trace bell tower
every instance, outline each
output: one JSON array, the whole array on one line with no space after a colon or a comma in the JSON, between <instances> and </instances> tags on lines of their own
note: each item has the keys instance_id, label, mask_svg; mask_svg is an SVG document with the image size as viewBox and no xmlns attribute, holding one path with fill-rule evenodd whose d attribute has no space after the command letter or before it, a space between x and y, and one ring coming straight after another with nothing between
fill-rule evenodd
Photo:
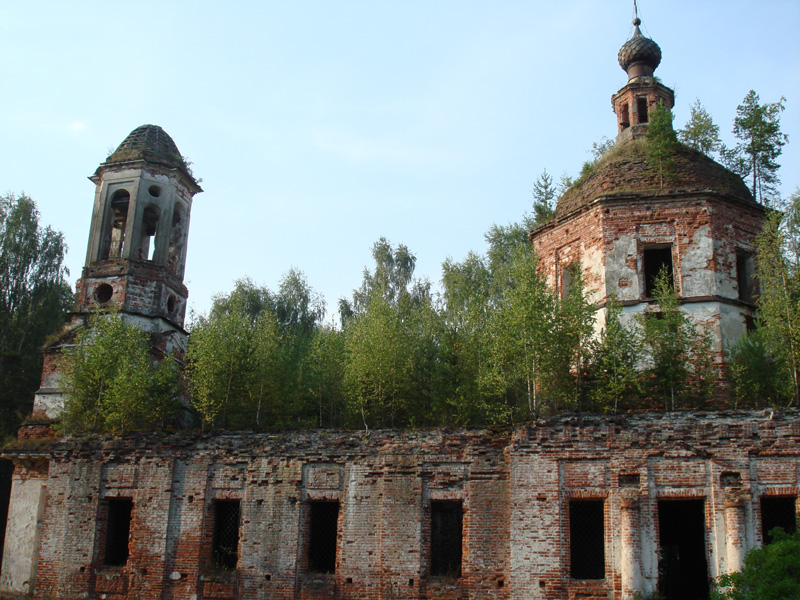
<instances>
[{"instance_id":1,"label":"bell tower","mask_svg":"<svg viewBox=\"0 0 800 600\"><path fill-rule=\"evenodd\" d=\"M34 398L33 415L57 419L64 405L60 365L62 347L70 345L77 331L88 323L90 314L96 311L115 310L125 319L150 334L151 351L158 357L173 352L179 357L186 349L187 335L183 328L188 295L183 279L185 268L189 223L193 197L202 190L171 137L160 126L144 125L132 131L114 152L101 164L90 178L96 188L87 252L81 278L77 281L71 324L59 338L44 349L42 383Z\"/></svg>"},{"instance_id":2,"label":"bell tower","mask_svg":"<svg viewBox=\"0 0 800 600\"><path fill-rule=\"evenodd\" d=\"M633 20L634 30L633 36L618 51L618 62L628 76L628 83L612 97L612 106L617 118L618 127L617 144L646 135L650 114L661 100L670 111L674 104L674 91L662 84L653 74L661 61L661 50L656 42L642 34L639 27L642 21L637 17Z\"/></svg>"},{"instance_id":3,"label":"bell tower","mask_svg":"<svg viewBox=\"0 0 800 600\"><path fill-rule=\"evenodd\" d=\"M143 316L162 323L154 329L183 328L188 292L183 282L190 215L193 196L202 190L171 137L158 125L144 125L134 129L119 146L97 169L90 179L96 186L93 214L85 263L81 277L76 285L75 313L87 313L97 309L115 308L125 314Z\"/></svg>"}]
</instances>

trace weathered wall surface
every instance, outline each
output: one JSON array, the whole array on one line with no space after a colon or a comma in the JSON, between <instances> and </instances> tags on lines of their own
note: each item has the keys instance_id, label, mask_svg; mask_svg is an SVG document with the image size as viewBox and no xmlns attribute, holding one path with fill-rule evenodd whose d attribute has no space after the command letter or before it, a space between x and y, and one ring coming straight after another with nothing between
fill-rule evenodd
<instances>
[{"instance_id":1,"label":"weathered wall surface","mask_svg":"<svg viewBox=\"0 0 800 600\"><path fill-rule=\"evenodd\" d=\"M623 304L630 306L646 302L645 278L654 275L646 273L645 250L651 248L670 248L676 292L685 303L684 309L696 322L705 326L712 339L714 352L720 356L737 341L746 330L746 320L755 314L745 291L746 302L741 300L739 275L737 271L737 256L752 254L762 218L761 209L747 203L707 194L664 194L641 197L626 196L602 198L581 208L565 218L534 232L530 238L540 259L540 267L552 287L563 294L566 283L565 268L580 262L590 301L603 304L612 294Z\"/></svg>"},{"instance_id":2,"label":"weathered wall surface","mask_svg":"<svg viewBox=\"0 0 800 600\"><path fill-rule=\"evenodd\" d=\"M32 592L37 573L38 549L42 513L46 494L47 472L46 462L26 460L18 462L13 473L8 520L6 526L2 568L0 575L0 593L9 593L27 594Z\"/></svg>"},{"instance_id":3,"label":"weathered wall surface","mask_svg":"<svg viewBox=\"0 0 800 600\"><path fill-rule=\"evenodd\" d=\"M659 579L659 501L697 499L703 505L704 537L701 543L710 578L739 566L746 550L762 542L760 499L766 496L798 497L800 458L800 413L669 414L628 417L562 417L504 431L333 432L145 435L58 443L46 481L47 499L41 525L35 593L41 598L185 598L300 599L493 598L502 599L633 598L633 592L652 593ZM602 578L583 579L572 577L570 505L579 499L601 502ZM460 577L431 576L432 503L458 500L463 508ZM309 565L310 509L319 501L337 501L335 573L313 573ZM215 568L211 552L215 501L238 500L241 508L237 568L231 572ZM132 499L128 560L123 566L103 565L109 502L116 498Z\"/></svg>"}]
</instances>

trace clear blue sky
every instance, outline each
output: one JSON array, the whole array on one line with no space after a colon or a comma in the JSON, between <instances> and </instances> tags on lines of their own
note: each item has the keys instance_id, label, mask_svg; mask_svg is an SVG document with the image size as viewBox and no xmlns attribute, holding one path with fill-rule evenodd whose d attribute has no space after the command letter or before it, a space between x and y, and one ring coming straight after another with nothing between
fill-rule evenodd
<instances>
[{"instance_id":1,"label":"clear blue sky","mask_svg":"<svg viewBox=\"0 0 800 600\"><path fill-rule=\"evenodd\" d=\"M514 221L530 208L532 183L545 167L557 179L563 171L575 176L594 142L617 133L609 97L627 82L615 56L632 31L632 0L495 1L439 0L160 2L8 2L0 7L0 192L27 193L37 201L44 221L65 232L72 282L81 274L95 187L86 179L132 129L147 122L163 126L192 164L206 191L194 198L186 279L193 309L205 312L214 293L231 291L235 279L247 276L273 290L289 267L300 268L334 313L337 299L358 286L373 243L381 236L407 245L417 257L417 274L438 283L443 259L486 250L483 234L492 224ZM643 31L661 45L664 60L655 74L676 91L675 126L682 126L696 97L713 115L727 143L736 107L751 88L766 102L787 98L781 126L791 139L781 158L784 194L800 185L800 3L796 0L639 0Z\"/></svg>"}]
</instances>

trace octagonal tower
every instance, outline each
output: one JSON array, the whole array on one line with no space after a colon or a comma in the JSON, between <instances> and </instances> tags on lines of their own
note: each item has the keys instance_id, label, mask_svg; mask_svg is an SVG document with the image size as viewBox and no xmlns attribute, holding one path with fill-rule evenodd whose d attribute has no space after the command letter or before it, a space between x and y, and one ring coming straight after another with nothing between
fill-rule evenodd
<instances>
[{"instance_id":1,"label":"octagonal tower","mask_svg":"<svg viewBox=\"0 0 800 600\"><path fill-rule=\"evenodd\" d=\"M706 326L719 360L749 327L754 316L753 261L755 239L762 227L765 211L754 199L741 178L701 153L682 145L674 153L675 168L662 184L656 172L647 166L645 136L650 113L660 100L671 110L675 93L655 79L653 74L662 59L659 45L641 34L638 17L634 22L634 35L620 48L618 60L628 76L628 82L611 98L618 125L617 145L598 161L591 173L574 184L559 199L553 220L529 233L540 260L540 265L552 286L563 293L569 285L576 263L581 265L588 290L598 309L597 327L604 325L604 308L612 294L623 304L623 318L642 312L651 301L655 276L663 266L670 271L683 309L696 322Z\"/></svg>"},{"instance_id":2,"label":"octagonal tower","mask_svg":"<svg viewBox=\"0 0 800 600\"><path fill-rule=\"evenodd\" d=\"M179 358L186 349L187 335L183 328L188 295L183 279L185 268L190 215L194 195L202 191L173 140L162 128L155 125L143 125L132 131L112 154L101 164L90 178L96 187L87 253L81 277L77 282L71 325L60 338L45 348L42 383L34 398L34 416L56 418L60 414L64 400L59 369L61 348L71 343L79 328L86 325L92 311L116 310L123 318L151 335L151 351L156 359L172 351Z\"/></svg>"}]
</instances>

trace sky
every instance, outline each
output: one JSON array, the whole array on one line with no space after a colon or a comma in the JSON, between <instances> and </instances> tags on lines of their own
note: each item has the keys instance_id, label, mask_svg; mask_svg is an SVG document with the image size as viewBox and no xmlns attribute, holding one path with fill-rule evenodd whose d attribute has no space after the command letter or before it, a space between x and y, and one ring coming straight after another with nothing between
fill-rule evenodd
<instances>
[{"instance_id":1,"label":"sky","mask_svg":"<svg viewBox=\"0 0 800 600\"><path fill-rule=\"evenodd\" d=\"M67 261L73 286L84 263L94 194L88 175L138 126L149 123L163 126L187 158L205 191L195 197L192 210L186 276L191 310L207 313L214 294L231 292L236 280L246 277L275 291L289 268L302 270L312 288L326 299L329 319L336 314L337 301L360 285L364 268L372 265L370 250L379 237L408 247L417 258L416 275L439 285L442 261L486 251L484 233L493 225L518 221L532 206L531 186L545 168L557 181L563 173L576 176L594 144L617 133L610 97L627 82L616 53L632 33L632 0L368 0L89 2L27 2L0 3L0 193L29 194L38 204L42 222L62 231L69 247ZM789 195L800 183L800 0L638 0L643 32L659 44L664 58L656 73L676 93L675 126L683 127L697 98L719 124L723 141L734 144L731 128L736 108L751 88L767 103L787 98L781 124L790 141L780 158L783 194Z\"/></svg>"}]
</instances>

